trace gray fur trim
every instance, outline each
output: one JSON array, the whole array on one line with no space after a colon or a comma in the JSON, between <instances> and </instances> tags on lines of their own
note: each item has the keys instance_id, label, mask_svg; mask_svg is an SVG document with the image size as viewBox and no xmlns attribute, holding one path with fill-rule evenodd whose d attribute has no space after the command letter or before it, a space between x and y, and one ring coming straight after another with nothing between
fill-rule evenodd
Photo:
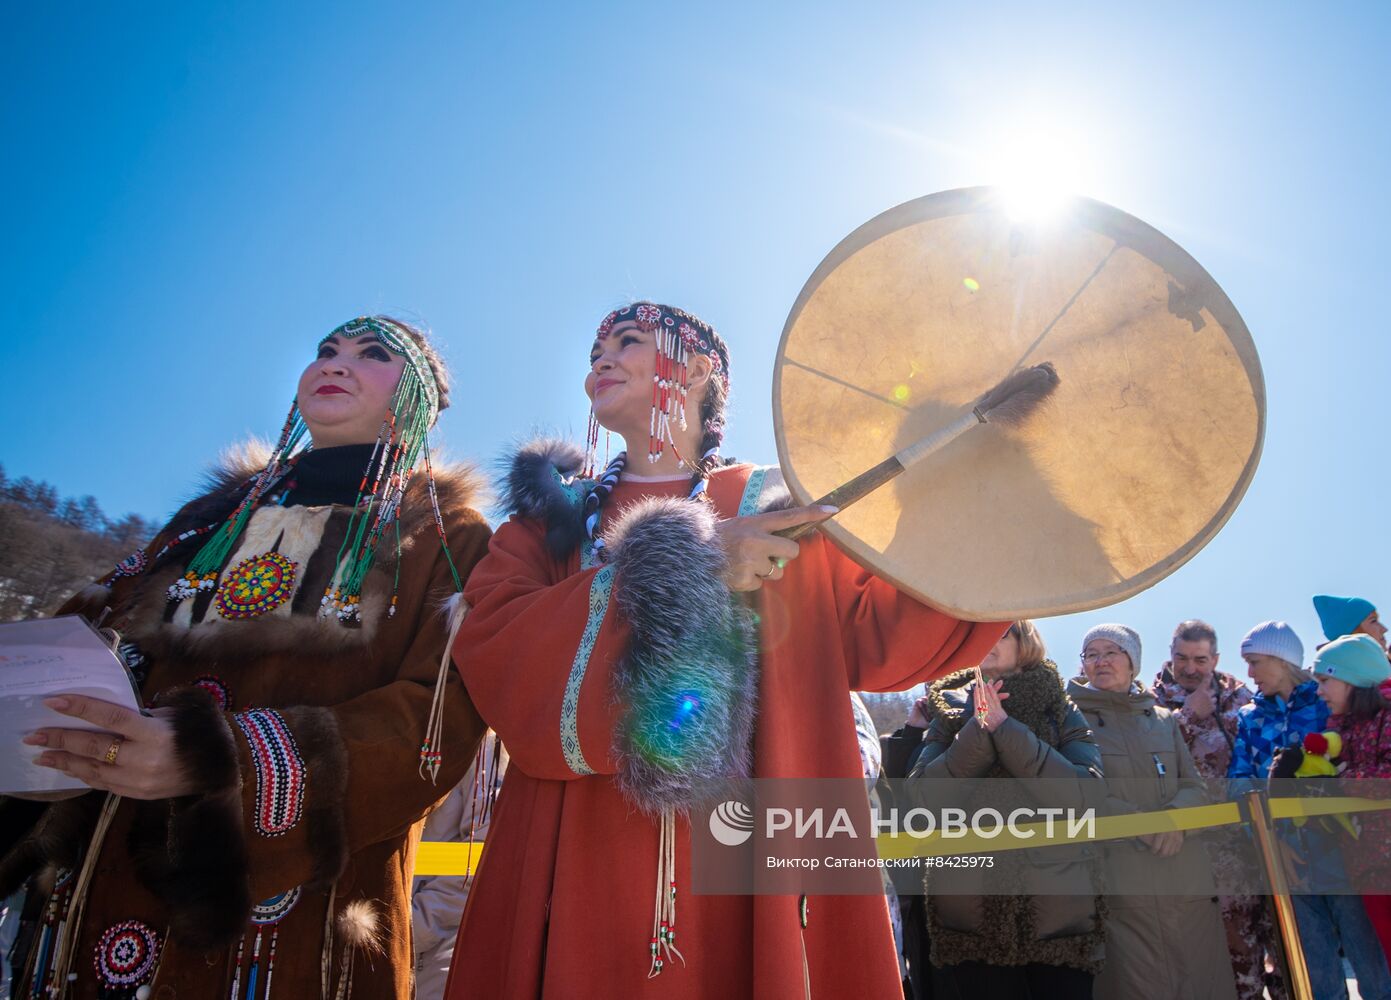
<instances>
[{"instance_id":1,"label":"gray fur trim","mask_svg":"<svg viewBox=\"0 0 1391 1000\"><path fill-rule=\"evenodd\" d=\"M764 484L758 505L758 513L764 513L789 509L797 506L787 487L780 468L776 466L769 466L766 471Z\"/></svg>"},{"instance_id":2,"label":"gray fur trim","mask_svg":"<svg viewBox=\"0 0 1391 1000\"><path fill-rule=\"evenodd\" d=\"M583 519L577 503L578 495L567 491L560 482L561 478L569 479L578 474L584 463L584 452L571 442L559 439L538 439L520 447L509 464L502 493L502 504L507 513L540 521L546 525L547 547L556 558L564 558L576 549L583 538Z\"/></svg>"},{"instance_id":3,"label":"gray fur trim","mask_svg":"<svg viewBox=\"0 0 1391 1000\"><path fill-rule=\"evenodd\" d=\"M726 560L715 535L715 512L708 504L673 498L651 498L627 508L609 531L610 562L617 568L613 597L631 629L629 649L614 671L613 695L625 709L615 732L613 752L618 765L616 784L632 804L652 816L670 807L684 813L701 804L713 782L750 776L751 747L757 683L757 641L752 612L734 600L722 580ZM695 709L682 709L690 699Z\"/></svg>"}]
</instances>

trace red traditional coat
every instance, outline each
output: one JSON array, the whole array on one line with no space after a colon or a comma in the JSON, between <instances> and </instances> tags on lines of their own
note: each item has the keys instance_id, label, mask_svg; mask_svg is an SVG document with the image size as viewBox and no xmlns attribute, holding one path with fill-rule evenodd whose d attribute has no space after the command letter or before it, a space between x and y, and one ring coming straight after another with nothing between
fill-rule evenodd
<instances>
[{"instance_id":1,"label":"red traditional coat","mask_svg":"<svg viewBox=\"0 0 1391 1000\"><path fill-rule=\"evenodd\" d=\"M455 646L455 660L480 711L513 756L461 927L446 995L452 1000L476 997L896 997L902 990L883 896L814 896L803 931L796 896L705 896L684 892L677 907L684 960L650 980L648 946L659 835L652 812L680 800L680 787L705 767L743 768L754 777L861 777L849 690L899 690L982 659L1004 627L961 622L909 598L867 572L817 534L802 542L800 556L756 595L756 661L750 656L747 679L709 697L706 711L734 734L729 744L692 749L691 773L664 772L639 759L633 744L649 675L687 670L701 635L721 630L730 601L720 577L714 519L757 510L765 471L744 464L718 470L711 479L708 504L683 500L689 483L620 483L604 506L609 562L597 566L573 530L585 484L565 482L551 466L574 467L574 456L534 450L520 458L510 492L521 513L499 529L465 590L472 610ZM690 885L689 824L678 816L675 853L678 884ZM720 688L706 676L701 691Z\"/></svg>"}]
</instances>

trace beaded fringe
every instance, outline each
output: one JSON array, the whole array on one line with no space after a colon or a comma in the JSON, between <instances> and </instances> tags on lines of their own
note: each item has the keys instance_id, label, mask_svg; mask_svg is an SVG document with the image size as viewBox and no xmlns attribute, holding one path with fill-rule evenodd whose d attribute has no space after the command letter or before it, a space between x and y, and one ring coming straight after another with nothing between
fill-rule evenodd
<instances>
[{"instance_id":1,"label":"beaded fringe","mask_svg":"<svg viewBox=\"0 0 1391 1000\"><path fill-rule=\"evenodd\" d=\"M468 843L471 859L479 830L488 828L500 788L503 766L503 744L492 729L486 731L475 759L473 783L470 790ZM469 887L477 869L472 863L464 879L465 889Z\"/></svg>"},{"instance_id":2,"label":"beaded fringe","mask_svg":"<svg viewBox=\"0 0 1391 1000\"><path fill-rule=\"evenodd\" d=\"M654 924L649 946L651 963L647 979L656 978L675 957L686 965L684 957L676 946L676 907L677 889L675 867L675 817L673 809L667 808L661 814L658 856L658 871L654 912Z\"/></svg>"},{"instance_id":3,"label":"beaded fringe","mask_svg":"<svg viewBox=\"0 0 1391 1000\"><path fill-rule=\"evenodd\" d=\"M452 648L469 610L468 606L461 593L456 593L449 598L445 605L446 617L446 639L438 672L425 734L419 751L420 757L418 772L423 781L427 775L433 784L437 783L437 776L442 763L442 752L444 695L452 663Z\"/></svg>"}]
</instances>

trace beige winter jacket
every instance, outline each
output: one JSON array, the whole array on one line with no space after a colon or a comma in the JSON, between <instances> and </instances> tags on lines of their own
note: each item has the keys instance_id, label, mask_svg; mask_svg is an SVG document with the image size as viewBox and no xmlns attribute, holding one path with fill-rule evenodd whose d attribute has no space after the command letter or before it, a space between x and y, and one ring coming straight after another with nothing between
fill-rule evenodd
<instances>
[{"instance_id":1,"label":"beige winter jacket","mask_svg":"<svg viewBox=\"0 0 1391 1000\"><path fill-rule=\"evenodd\" d=\"M1207 853L1197 835L1188 835L1178 855L1161 859L1136 838L1108 842L1105 853L1107 903L1105 963L1094 987L1095 1000L1235 1000L1234 980ZM1101 753L1110 816L1207 804L1207 795L1172 713L1155 705L1153 694L1134 688L1128 693L1105 692L1072 680L1066 692L1088 720Z\"/></svg>"}]
</instances>

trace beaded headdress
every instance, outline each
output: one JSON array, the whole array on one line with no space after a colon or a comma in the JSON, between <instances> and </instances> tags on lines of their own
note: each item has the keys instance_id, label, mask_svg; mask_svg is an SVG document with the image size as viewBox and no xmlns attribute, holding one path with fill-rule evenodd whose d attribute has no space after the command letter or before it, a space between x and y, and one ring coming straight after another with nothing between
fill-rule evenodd
<instances>
[{"instance_id":1,"label":"beaded headdress","mask_svg":"<svg viewBox=\"0 0 1391 1000\"><path fill-rule=\"evenodd\" d=\"M687 426L685 410L689 386L688 361L692 353L702 354L711 360L712 377L720 380L728 387L728 351L711 326L693 315L677 308L648 301L640 301L610 312L599 325L595 337L600 341L606 340L618 324L633 321L642 332L655 335L657 354L649 435L648 462L656 462L669 444L676 450L673 425L684 431ZM598 423L591 409L588 433L589 470L593 470L597 451ZM678 451L678 459L688 464Z\"/></svg>"},{"instance_id":2,"label":"beaded headdress","mask_svg":"<svg viewBox=\"0 0 1391 1000\"><path fill-rule=\"evenodd\" d=\"M352 339L368 333L389 350L407 360L363 474L346 533L336 561L336 569L321 601L320 615L334 614L345 625L359 625L361 587L383 536L394 529L399 553L388 615L395 616L400 559L399 514L411 476L422 457L426 471L427 487L440 542L458 591L463 587L448 550L430 460L428 432L439 413L439 388L427 355L405 328L383 316L357 318L339 326L321 340L319 346L332 338ZM285 477L305 450L308 433L296 400L291 408L279 439L265 468L255 477L238 507L212 534L188 565L186 573L168 589L169 601L176 603L217 586L218 575L255 509Z\"/></svg>"}]
</instances>

